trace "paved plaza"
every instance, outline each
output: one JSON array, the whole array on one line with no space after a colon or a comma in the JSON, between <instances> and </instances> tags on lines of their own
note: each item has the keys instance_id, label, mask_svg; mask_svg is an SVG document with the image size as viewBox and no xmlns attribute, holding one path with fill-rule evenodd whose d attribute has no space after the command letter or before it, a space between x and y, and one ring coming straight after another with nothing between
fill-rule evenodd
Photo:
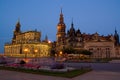
<instances>
[{"instance_id":1,"label":"paved plaza","mask_svg":"<svg viewBox=\"0 0 120 80\"><path fill-rule=\"evenodd\" d=\"M115 72L101 71L92 71L82 75L78 76L74 78L69 78L71 79L67 78L57 77L50 76L38 75L25 73L12 71L0 70L0 80L120 80L120 73L119 72Z\"/></svg>"},{"instance_id":2,"label":"paved plaza","mask_svg":"<svg viewBox=\"0 0 120 80\"><path fill-rule=\"evenodd\" d=\"M94 70L92 71L87 73L73 78L65 78L61 77L49 76L42 75L32 74L25 73L12 71L2 70L0 70L0 80L120 80L120 63L80 63L76 62L78 63L73 62L75 63L65 62L67 63L63 63L68 67L80 68L82 67L89 66ZM39 63L39 64L43 65L47 64L48 65L53 63L53 60L48 58L40 58L42 59L37 59ZM34 58L33 61L31 62L34 62Z\"/></svg>"},{"instance_id":3,"label":"paved plaza","mask_svg":"<svg viewBox=\"0 0 120 80\"><path fill-rule=\"evenodd\" d=\"M19 72L11 71L4 70L0 70L0 80L120 80L120 64L112 63L113 64L109 63L68 63L69 67L70 65L74 65L74 67L80 67L82 64L82 66L85 65L91 65L91 66L93 69L93 71L87 73L73 78L67 78L59 77L49 76L41 75L31 74Z\"/></svg>"}]
</instances>

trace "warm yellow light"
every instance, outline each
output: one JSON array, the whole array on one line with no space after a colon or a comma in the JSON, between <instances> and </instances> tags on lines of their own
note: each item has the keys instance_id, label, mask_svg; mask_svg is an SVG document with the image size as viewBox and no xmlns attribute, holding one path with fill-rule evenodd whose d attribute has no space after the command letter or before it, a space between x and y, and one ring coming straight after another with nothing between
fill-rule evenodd
<instances>
[{"instance_id":1,"label":"warm yellow light","mask_svg":"<svg viewBox=\"0 0 120 80\"><path fill-rule=\"evenodd\" d=\"M62 51L60 51L60 55L62 55Z\"/></svg>"},{"instance_id":2,"label":"warm yellow light","mask_svg":"<svg viewBox=\"0 0 120 80\"><path fill-rule=\"evenodd\" d=\"M51 43L51 41L48 41L48 43Z\"/></svg>"},{"instance_id":3,"label":"warm yellow light","mask_svg":"<svg viewBox=\"0 0 120 80\"><path fill-rule=\"evenodd\" d=\"M37 53L39 51L37 50L33 50Z\"/></svg>"},{"instance_id":4,"label":"warm yellow light","mask_svg":"<svg viewBox=\"0 0 120 80\"><path fill-rule=\"evenodd\" d=\"M27 64L29 61L29 59L23 59Z\"/></svg>"},{"instance_id":5,"label":"warm yellow light","mask_svg":"<svg viewBox=\"0 0 120 80\"><path fill-rule=\"evenodd\" d=\"M57 54L55 54L55 57L57 57Z\"/></svg>"},{"instance_id":6,"label":"warm yellow light","mask_svg":"<svg viewBox=\"0 0 120 80\"><path fill-rule=\"evenodd\" d=\"M35 57L35 55L32 56Z\"/></svg>"},{"instance_id":7,"label":"warm yellow light","mask_svg":"<svg viewBox=\"0 0 120 80\"><path fill-rule=\"evenodd\" d=\"M29 49L25 48L24 51L27 52L28 50Z\"/></svg>"}]
</instances>

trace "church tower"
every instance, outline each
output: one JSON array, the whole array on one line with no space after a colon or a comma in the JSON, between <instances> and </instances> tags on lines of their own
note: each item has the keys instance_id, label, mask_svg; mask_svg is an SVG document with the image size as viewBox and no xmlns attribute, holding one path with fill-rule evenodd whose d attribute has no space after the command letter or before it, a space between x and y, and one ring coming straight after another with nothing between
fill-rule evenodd
<instances>
[{"instance_id":1,"label":"church tower","mask_svg":"<svg viewBox=\"0 0 120 80\"><path fill-rule=\"evenodd\" d=\"M21 32L20 27L21 27L19 19L18 22L16 24L13 36L12 43L15 43L16 41L16 36L20 34Z\"/></svg>"},{"instance_id":2,"label":"church tower","mask_svg":"<svg viewBox=\"0 0 120 80\"><path fill-rule=\"evenodd\" d=\"M65 33L66 29L66 26L64 22L64 16L63 18L62 8L61 11L58 25L57 26L57 35L56 33L57 40L57 44L58 46L63 45L65 44L65 40L66 32Z\"/></svg>"},{"instance_id":3,"label":"church tower","mask_svg":"<svg viewBox=\"0 0 120 80\"><path fill-rule=\"evenodd\" d=\"M115 41L115 45L118 46L119 44L119 36L116 29L115 30L114 37Z\"/></svg>"}]
</instances>

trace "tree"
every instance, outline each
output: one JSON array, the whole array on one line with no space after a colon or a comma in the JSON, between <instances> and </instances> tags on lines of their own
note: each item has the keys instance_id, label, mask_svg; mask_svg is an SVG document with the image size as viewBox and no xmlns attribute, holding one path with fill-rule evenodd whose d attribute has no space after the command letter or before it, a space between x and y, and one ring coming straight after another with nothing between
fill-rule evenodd
<instances>
[{"instance_id":1,"label":"tree","mask_svg":"<svg viewBox=\"0 0 120 80\"><path fill-rule=\"evenodd\" d=\"M27 63L23 60L21 60L20 63L21 67L25 66L23 65Z\"/></svg>"},{"instance_id":2,"label":"tree","mask_svg":"<svg viewBox=\"0 0 120 80\"><path fill-rule=\"evenodd\" d=\"M81 50L81 53L79 54L88 55L90 58L90 55L93 53L87 50Z\"/></svg>"},{"instance_id":3,"label":"tree","mask_svg":"<svg viewBox=\"0 0 120 80\"><path fill-rule=\"evenodd\" d=\"M63 53L72 54L73 53L74 54L75 53L75 49L71 47L67 48L64 48L63 51L62 49Z\"/></svg>"},{"instance_id":4,"label":"tree","mask_svg":"<svg viewBox=\"0 0 120 80\"><path fill-rule=\"evenodd\" d=\"M53 49L51 49L50 57L51 55L51 57L55 57L55 55L56 51Z\"/></svg>"},{"instance_id":5,"label":"tree","mask_svg":"<svg viewBox=\"0 0 120 80\"><path fill-rule=\"evenodd\" d=\"M82 54L87 55L91 55L93 53L87 50L82 50Z\"/></svg>"},{"instance_id":6,"label":"tree","mask_svg":"<svg viewBox=\"0 0 120 80\"><path fill-rule=\"evenodd\" d=\"M76 50L75 53L77 54L88 55L90 58L90 55L93 53L87 50L81 49L83 50Z\"/></svg>"}]
</instances>

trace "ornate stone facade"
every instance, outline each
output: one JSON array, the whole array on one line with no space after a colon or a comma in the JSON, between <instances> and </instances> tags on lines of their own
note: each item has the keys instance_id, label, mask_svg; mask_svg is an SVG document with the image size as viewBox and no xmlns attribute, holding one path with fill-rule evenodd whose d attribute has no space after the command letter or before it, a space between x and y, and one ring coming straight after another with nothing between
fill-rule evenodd
<instances>
[{"instance_id":1,"label":"ornate stone facade","mask_svg":"<svg viewBox=\"0 0 120 80\"><path fill-rule=\"evenodd\" d=\"M75 49L85 49L90 51L94 54L91 55L92 58L117 58L115 57L119 58L118 57L120 58L120 49L119 36L116 30L115 31L114 35L103 36L102 34L102 36L97 33L97 32L93 34L91 34L81 33L80 29L76 30L75 31L74 25L72 20L71 27L67 32L66 34L66 27L64 27L62 26L66 24L64 23L62 23L59 27L59 25L58 23L57 30L57 47L56 45L58 52L64 48L68 48L71 47ZM60 41L58 38L58 32L60 36ZM60 15L60 19L61 19L61 13ZM60 30L61 28L61 34L60 32L59 28ZM59 22L60 23L62 21L59 21ZM63 14L62 15L63 17Z\"/></svg>"},{"instance_id":2,"label":"ornate stone facade","mask_svg":"<svg viewBox=\"0 0 120 80\"><path fill-rule=\"evenodd\" d=\"M66 32L65 34L65 32L66 26L64 22L64 18L62 13L62 9L61 11L58 25L57 26L57 31L58 29L56 36L57 34L57 47L58 51L59 49L64 47L65 43Z\"/></svg>"},{"instance_id":3,"label":"ornate stone facade","mask_svg":"<svg viewBox=\"0 0 120 80\"><path fill-rule=\"evenodd\" d=\"M97 32L93 34L89 34L83 33L79 30L81 29L75 30L74 25L72 20L71 27L66 33L66 26L64 22L64 17L62 11L61 9L61 11L59 21L59 23L57 25L57 30L56 39L57 39L55 43L53 44L56 44L51 46L58 52L60 52L63 48L67 48L71 47L75 49L85 49L90 51L94 53L90 56L93 58L120 58L120 49L119 36L115 28L115 32L114 35L102 36L104 35L99 35ZM32 57L46 57L50 55L50 51L51 47L49 43L48 44L48 39L46 35L46 38L42 43L40 39L41 37L41 32L37 31L38 30L33 31L21 32L20 28L21 26L19 21L18 21L15 28L12 40L12 42L8 44L5 44L4 49L5 55L15 56L25 56L27 53L27 56Z\"/></svg>"},{"instance_id":4,"label":"ornate stone facade","mask_svg":"<svg viewBox=\"0 0 120 80\"><path fill-rule=\"evenodd\" d=\"M24 56L31 57L46 57L50 56L50 49L51 47L49 43L45 42L41 42L40 37L41 39L41 32L36 31L38 30L33 31L21 32L20 28L21 26L19 20L16 25L12 40L12 43L9 43L5 44L4 49L5 55L19 57L23 56L24 58Z\"/></svg>"}]
</instances>

